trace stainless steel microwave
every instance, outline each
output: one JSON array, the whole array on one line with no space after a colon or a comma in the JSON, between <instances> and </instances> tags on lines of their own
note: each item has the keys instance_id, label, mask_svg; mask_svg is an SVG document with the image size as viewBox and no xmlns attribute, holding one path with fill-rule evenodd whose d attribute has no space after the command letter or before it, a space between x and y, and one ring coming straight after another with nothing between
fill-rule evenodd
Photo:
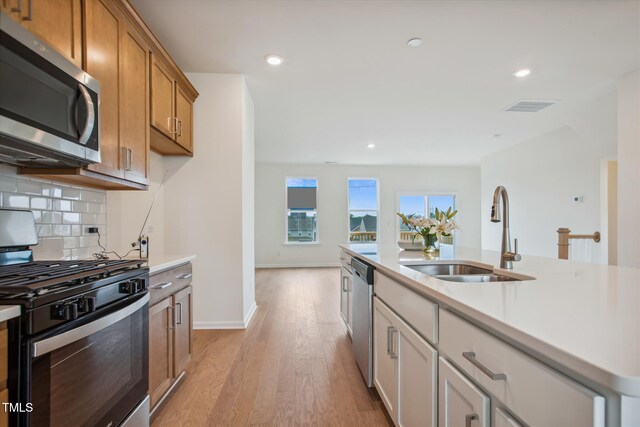
<instances>
[{"instance_id":1,"label":"stainless steel microwave","mask_svg":"<svg viewBox=\"0 0 640 427\"><path fill-rule=\"evenodd\" d=\"M99 102L100 86L98 81L93 78L6 15L0 13L0 162L31 167L79 166L100 161L99 126Z\"/></svg>"}]
</instances>

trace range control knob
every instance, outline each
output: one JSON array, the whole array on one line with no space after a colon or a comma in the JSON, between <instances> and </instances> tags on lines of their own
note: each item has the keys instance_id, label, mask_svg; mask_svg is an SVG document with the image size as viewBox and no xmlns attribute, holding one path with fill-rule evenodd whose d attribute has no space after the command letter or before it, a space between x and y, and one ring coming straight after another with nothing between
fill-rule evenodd
<instances>
[{"instance_id":1,"label":"range control knob","mask_svg":"<svg viewBox=\"0 0 640 427\"><path fill-rule=\"evenodd\" d=\"M120 293L124 293L132 295L142 291L146 289L145 280L133 279L126 282L120 283L119 289Z\"/></svg>"},{"instance_id":2,"label":"range control knob","mask_svg":"<svg viewBox=\"0 0 640 427\"><path fill-rule=\"evenodd\" d=\"M78 305L75 303L63 303L61 304L57 304L53 306L52 313L52 318L56 320L72 320L77 319L78 315Z\"/></svg>"},{"instance_id":3,"label":"range control knob","mask_svg":"<svg viewBox=\"0 0 640 427\"><path fill-rule=\"evenodd\" d=\"M94 297L83 297L77 302L78 310L81 313L89 313L95 311L96 307L96 298Z\"/></svg>"}]
</instances>

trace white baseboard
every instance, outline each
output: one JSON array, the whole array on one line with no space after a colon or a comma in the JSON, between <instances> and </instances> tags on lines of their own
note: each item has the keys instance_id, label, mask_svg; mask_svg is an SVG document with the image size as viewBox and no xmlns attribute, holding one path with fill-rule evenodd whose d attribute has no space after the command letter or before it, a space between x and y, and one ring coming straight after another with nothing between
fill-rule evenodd
<instances>
[{"instance_id":1,"label":"white baseboard","mask_svg":"<svg viewBox=\"0 0 640 427\"><path fill-rule=\"evenodd\" d=\"M251 321L252 320L257 309L257 305L255 301L254 301L249 311L245 317L244 321L244 325L245 329L248 328Z\"/></svg>"},{"instance_id":2,"label":"white baseboard","mask_svg":"<svg viewBox=\"0 0 640 427\"><path fill-rule=\"evenodd\" d=\"M193 321L193 329L196 330L219 329L247 329L257 309L257 306L254 300L254 303L245 317L244 321L221 321L205 322L201 322Z\"/></svg>"},{"instance_id":3,"label":"white baseboard","mask_svg":"<svg viewBox=\"0 0 640 427\"><path fill-rule=\"evenodd\" d=\"M285 268L319 268L338 267L341 265L337 263L306 263L284 264L256 264L255 267L257 269Z\"/></svg>"}]
</instances>

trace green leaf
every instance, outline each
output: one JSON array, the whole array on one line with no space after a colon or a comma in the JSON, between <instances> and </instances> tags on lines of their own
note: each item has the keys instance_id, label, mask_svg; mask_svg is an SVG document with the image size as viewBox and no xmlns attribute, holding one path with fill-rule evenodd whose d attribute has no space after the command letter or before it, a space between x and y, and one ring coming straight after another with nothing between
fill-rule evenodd
<instances>
[{"instance_id":1,"label":"green leaf","mask_svg":"<svg viewBox=\"0 0 640 427\"><path fill-rule=\"evenodd\" d=\"M449 219L453 218L457 213L458 211L456 210L454 211L450 214L448 216Z\"/></svg>"}]
</instances>

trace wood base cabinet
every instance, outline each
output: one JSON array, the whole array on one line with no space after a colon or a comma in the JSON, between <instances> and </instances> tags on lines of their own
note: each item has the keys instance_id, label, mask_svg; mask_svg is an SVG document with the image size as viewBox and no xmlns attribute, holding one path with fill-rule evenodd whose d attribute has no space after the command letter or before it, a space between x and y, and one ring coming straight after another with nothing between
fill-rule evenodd
<instances>
[{"instance_id":1,"label":"wood base cabinet","mask_svg":"<svg viewBox=\"0 0 640 427\"><path fill-rule=\"evenodd\" d=\"M192 286L190 285L191 265L187 264L152 275L150 279L151 305L149 312L149 391L152 411L166 398L174 387L179 383L192 359Z\"/></svg>"},{"instance_id":2,"label":"wood base cabinet","mask_svg":"<svg viewBox=\"0 0 640 427\"><path fill-rule=\"evenodd\" d=\"M0 323L0 427L7 427L9 424L9 414L5 409L3 403L9 403L9 392L7 387L8 379L8 335L7 322L5 321Z\"/></svg>"},{"instance_id":3,"label":"wood base cabinet","mask_svg":"<svg viewBox=\"0 0 640 427\"><path fill-rule=\"evenodd\" d=\"M377 297L374 300L374 383L390 416L396 425L408 427L419 426L437 426L437 351L423 339L408 325Z\"/></svg>"}]
</instances>

